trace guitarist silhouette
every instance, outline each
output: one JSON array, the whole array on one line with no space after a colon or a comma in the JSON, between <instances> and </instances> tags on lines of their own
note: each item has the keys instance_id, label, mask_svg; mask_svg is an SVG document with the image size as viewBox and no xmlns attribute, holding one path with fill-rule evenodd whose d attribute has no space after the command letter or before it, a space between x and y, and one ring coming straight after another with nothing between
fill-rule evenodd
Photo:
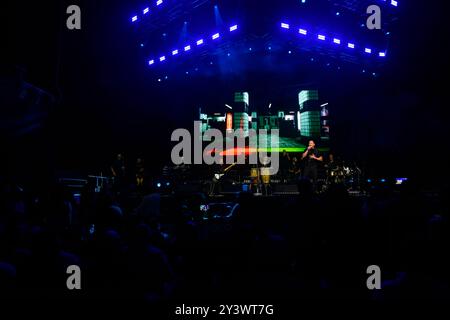
<instances>
[{"instance_id":1,"label":"guitarist silhouette","mask_svg":"<svg viewBox=\"0 0 450 320\"><path fill-rule=\"evenodd\" d=\"M209 194L210 196L215 194L214 193L215 189L217 185L219 185L221 180L229 170L237 164L238 163L234 163L225 168L223 162L220 163L218 169L214 174L212 178L212 181Z\"/></svg>"}]
</instances>

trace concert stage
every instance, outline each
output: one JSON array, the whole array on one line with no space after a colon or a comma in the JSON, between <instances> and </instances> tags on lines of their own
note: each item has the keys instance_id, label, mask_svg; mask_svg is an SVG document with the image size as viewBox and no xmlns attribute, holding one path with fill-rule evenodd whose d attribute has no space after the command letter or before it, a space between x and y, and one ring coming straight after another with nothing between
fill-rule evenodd
<instances>
[{"instance_id":1,"label":"concert stage","mask_svg":"<svg viewBox=\"0 0 450 320\"><path fill-rule=\"evenodd\" d=\"M63 301L73 309L81 303L103 305L100 301L109 300L102 312L134 300L145 304L145 316L151 319L188 319L194 311L208 319L224 310L223 318L246 319L234 309L255 319L300 319L306 299L314 299L324 310L323 303L354 298L354 303L427 299L450 299L448 245L450 236L449 155L441 150L449 142L448 95L445 66L448 62L448 11L428 1L382 0L187 0L46 1L11 0L0 21L5 22L0 77L0 301L15 300L13 319L35 299L48 307L47 314ZM291 305L296 313L283 315L287 308L278 302ZM163 315L156 314L154 305L163 305ZM0 318L10 317L1 307Z\"/></svg>"}]
</instances>

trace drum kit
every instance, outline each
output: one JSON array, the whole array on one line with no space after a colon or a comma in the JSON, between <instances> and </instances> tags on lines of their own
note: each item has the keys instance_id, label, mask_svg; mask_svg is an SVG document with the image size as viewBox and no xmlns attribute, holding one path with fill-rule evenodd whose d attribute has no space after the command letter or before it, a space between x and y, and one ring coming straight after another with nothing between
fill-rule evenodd
<instances>
[{"instance_id":1,"label":"drum kit","mask_svg":"<svg viewBox=\"0 0 450 320\"><path fill-rule=\"evenodd\" d=\"M350 188L358 187L360 183L361 171L356 165L348 165L344 163L344 164L333 167L328 170L327 179L327 184L343 184Z\"/></svg>"}]
</instances>

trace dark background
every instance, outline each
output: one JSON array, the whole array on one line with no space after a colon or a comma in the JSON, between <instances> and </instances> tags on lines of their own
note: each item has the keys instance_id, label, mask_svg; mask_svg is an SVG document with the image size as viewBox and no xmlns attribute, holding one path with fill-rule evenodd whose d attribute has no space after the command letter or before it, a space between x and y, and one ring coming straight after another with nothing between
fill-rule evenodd
<instances>
[{"instance_id":1,"label":"dark background","mask_svg":"<svg viewBox=\"0 0 450 320\"><path fill-rule=\"evenodd\" d=\"M399 24L392 38L388 63L377 77L368 77L352 70L338 72L314 65L302 72L280 73L273 70L250 70L244 75L202 76L182 81L165 81L159 84L138 55L127 17L142 3L138 1L14 1L2 2L1 19L2 29L2 73L9 74L17 68L23 72L24 80L52 94L56 99L43 129L30 135L2 138L4 154L2 167L4 172L59 174L69 172L73 174L97 173L104 168L116 152L124 152L131 158L143 154L147 159L147 163L156 173L169 156L171 148L170 135L175 128L191 126L199 106L206 105L218 108L231 99L234 91L249 91L256 105L272 100L276 104L296 105L298 91L306 84L317 84L323 100L329 101L334 121L332 134L334 142L333 149L344 157L362 162L368 171L376 175L416 176L426 181L442 181L447 174L449 125L445 113L447 109L448 57L448 27L444 25L445 13L439 2L402 1L399 13ZM82 12L82 30L69 32L66 27L66 7L71 4L80 5ZM10 112L4 104L2 114Z\"/></svg>"}]
</instances>

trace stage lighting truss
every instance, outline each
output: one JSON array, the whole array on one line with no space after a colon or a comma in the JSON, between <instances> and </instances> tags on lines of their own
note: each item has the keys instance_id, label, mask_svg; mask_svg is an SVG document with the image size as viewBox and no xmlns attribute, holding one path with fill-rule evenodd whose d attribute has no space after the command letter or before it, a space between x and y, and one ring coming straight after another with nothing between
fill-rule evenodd
<instances>
[{"instance_id":1,"label":"stage lighting truss","mask_svg":"<svg viewBox=\"0 0 450 320\"><path fill-rule=\"evenodd\" d=\"M394 7L398 7L398 1L394 0L379 0L379 1L384 3L389 4Z\"/></svg>"},{"instance_id":2,"label":"stage lighting truss","mask_svg":"<svg viewBox=\"0 0 450 320\"><path fill-rule=\"evenodd\" d=\"M327 0L338 10L335 15L340 15L341 13L339 10L349 11L354 13L355 12L361 12L369 5L381 5L383 4L387 6L395 9L399 6L399 2L396 0L380 0L368 2L369 1L353 0ZM306 1L301 3L308 3Z\"/></svg>"},{"instance_id":3,"label":"stage lighting truss","mask_svg":"<svg viewBox=\"0 0 450 320\"><path fill-rule=\"evenodd\" d=\"M307 37L308 35L312 35L319 41L323 43L327 43L333 44L335 48L340 47L353 50L361 49L366 55L371 55L376 51L368 47L359 46L352 42L345 42L340 38L334 37L330 37L325 34L321 33L315 34L306 29L301 27L299 28L295 28L288 23L282 21L281 26L282 30L283 28L287 32L293 30L297 30L298 34L299 34L303 37ZM378 52L377 56L381 58L387 57L387 50L383 50Z\"/></svg>"},{"instance_id":4,"label":"stage lighting truss","mask_svg":"<svg viewBox=\"0 0 450 320\"><path fill-rule=\"evenodd\" d=\"M168 0L154 0L152 5L152 9L148 6L139 11L142 13L133 15L130 19L132 23L134 23L140 21L140 18L145 16L152 12L155 9L163 6ZM384 3L388 4L393 7L398 7L400 3L396 0L380 0L378 1ZM356 7L356 5L352 5L352 1L348 1L344 2L344 7L352 8ZM343 6L339 3L335 3L336 6L340 5ZM302 0L302 4L306 3L307 2ZM287 29L289 29L289 25L286 25ZM354 0L353 2L356 2L360 0L358 0ZM339 15L339 11L335 14Z\"/></svg>"},{"instance_id":5,"label":"stage lighting truss","mask_svg":"<svg viewBox=\"0 0 450 320\"><path fill-rule=\"evenodd\" d=\"M142 16L142 17L149 14L150 12L150 7L148 6L142 10L142 15L135 15L131 17L131 22L134 22L132 23L139 21L139 17ZM161 6L164 2L164 0L157 0L154 5L157 7Z\"/></svg>"},{"instance_id":6,"label":"stage lighting truss","mask_svg":"<svg viewBox=\"0 0 450 320\"><path fill-rule=\"evenodd\" d=\"M392 0L390 0L390 4L393 6L397 7L398 5L398 1ZM385 1L387 0L383 0Z\"/></svg>"},{"instance_id":7,"label":"stage lighting truss","mask_svg":"<svg viewBox=\"0 0 450 320\"><path fill-rule=\"evenodd\" d=\"M175 12L178 7L179 9L179 3L178 5L177 1L171 0L151 0L152 3L141 9L138 14L135 13L130 19L131 23L136 23L140 21L143 21L143 18L149 16L158 9L165 7L166 3L171 2L172 2L172 6L168 5L167 8L170 8L175 10ZM199 0L195 2L196 6L199 6L210 1L211 0Z\"/></svg>"},{"instance_id":8,"label":"stage lighting truss","mask_svg":"<svg viewBox=\"0 0 450 320\"><path fill-rule=\"evenodd\" d=\"M359 54L367 58L373 57L379 61L386 58L388 54L386 49L378 50L373 46L362 44L333 33L325 30L291 24L289 21L282 21L279 25L284 32L298 35L296 39L310 40L312 44L316 43L318 49L323 49L327 51L341 52L347 57L353 61ZM169 20L174 18L172 11L181 12L185 12L185 9L195 3L196 10L201 6L210 2L210 0L192 0L186 1L164 0L151 0L130 18L132 24L136 24L140 28L147 28L147 30L155 30L157 25L161 25L157 19L159 16L158 12L162 14L161 19L166 18L165 14L170 16ZM154 67L160 64L164 64L188 53L198 52L198 48L205 47L216 44L223 43L222 38L227 37L229 33L233 33L237 31L239 26L235 24L221 30L217 30L213 33L201 37L193 38L191 42L187 42L183 46L175 47L165 53L151 56L147 61L148 65ZM358 0L328 0L338 10L336 14L341 15L344 11L338 9L361 9L361 6L365 6L366 2L363 3ZM378 3L397 8L399 6L399 2L395 0L377 0ZM290 49L287 53L292 54ZM169 10L158 10L165 8ZM272 49L269 45L268 51ZM150 18L152 15L154 19Z\"/></svg>"},{"instance_id":9,"label":"stage lighting truss","mask_svg":"<svg viewBox=\"0 0 450 320\"><path fill-rule=\"evenodd\" d=\"M225 33L223 32L214 32L211 36L207 37L199 37L197 41L192 42L185 45L182 50L178 49L174 49L171 51L171 55L163 55L158 59L152 58L148 60L148 65L151 66L155 65L157 60L161 63L165 62L170 56L174 57L179 55L183 53L187 53L192 50L196 47L200 47L205 45L209 43L213 43L219 40ZM237 31L239 27L236 23L228 28L229 33L233 33Z\"/></svg>"}]
</instances>

